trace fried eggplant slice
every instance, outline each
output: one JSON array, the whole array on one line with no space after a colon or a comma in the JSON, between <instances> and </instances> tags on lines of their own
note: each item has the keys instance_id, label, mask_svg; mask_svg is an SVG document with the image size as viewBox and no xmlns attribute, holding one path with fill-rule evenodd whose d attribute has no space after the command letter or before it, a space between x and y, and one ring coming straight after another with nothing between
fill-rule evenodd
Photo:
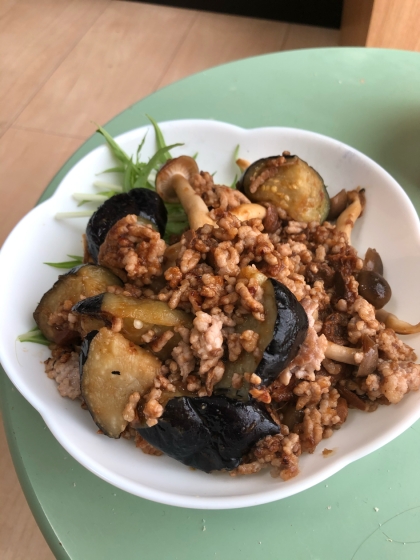
<instances>
[{"instance_id":1,"label":"fried eggplant slice","mask_svg":"<svg viewBox=\"0 0 420 560\"><path fill-rule=\"evenodd\" d=\"M263 384L267 385L274 381L282 370L286 368L299 351L300 346L304 341L306 337L308 328L308 318L304 309L294 295L286 286L274 279L268 279L272 287L267 286L267 291L274 293L274 309L277 310L272 340L266 348L260 361L255 373L261 378Z\"/></svg>"},{"instance_id":2,"label":"fried eggplant slice","mask_svg":"<svg viewBox=\"0 0 420 560\"><path fill-rule=\"evenodd\" d=\"M157 193L151 190L143 188L137 188L125 193L114 195L103 203L90 218L86 230L86 239L89 252L95 263L98 262L99 249L104 241L108 232L115 223L126 216L133 214L138 216L141 221L151 224L159 231L162 237L164 236L167 219L167 211L163 201Z\"/></svg>"},{"instance_id":3,"label":"fried eggplant slice","mask_svg":"<svg viewBox=\"0 0 420 560\"><path fill-rule=\"evenodd\" d=\"M290 217L297 221L307 222L316 221L322 223L329 214L330 200L323 180L319 173L296 155L284 154L280 156L273 156L256 161L245 170L237 186L252 202L263 203L271 203L287 212Z\"/></svg>"},{"instance_id":4,"label":"fried eggplant slice","mask_svg":"<svg viewBox=\"0 0 420 560\"><path fill-rule=\"evenodd\" d=\"M308 319L305 311L294 295L287 287L276 280L266 278L261 284L264 293L262 302L265 310L265 319L262 323L249 314L241 325L238 325L236 332L241 333L247 330L252 330L259 335L258 343L256 352L247 352L243 351L237 360L226 364L224 376L215 388L216 393L244 400L248 399L249 384L244 378L241 387L237 388L232 387L232 378L235 373L242 376L246 373L256 373L261 379L263 385L270 385L297 354L301 345L306 337L308 326ZM263 274L257 273L263 278Z\"/></svg>"},{"instance_id":5,"label":"fried eggplant slice","mask_svg":"<svg viewBox=\"0 0 420 560\"><path fill-rule=\"evenodd\" d=\"M199 397L184 397L171 398L167 403L163 413L155 426L138 428L140 435L152 445L169 456L188 466L207 472L218 470L232 470L240 464L242 458L261 438L279 433L279 427L259 405L253 402L247 403L223 396Z\"/></svg>"},{"instance_id":6,"label":"fried eggplant slice","mask_svg":"<svg viewBox=\"0 0 420 560\"><path fill-rule=\"evenodd\" d=\"M120 319L122 324L120 332L129 340L138 344L144 344L142 336L153 328L156 338L167 330L183 326L191 329L192 323L192 317L184 311L170 308L166 302L147 299L139 299L118 294L105 293L78 302L71 311L81 315L81 323L83 331L88 333L90 325L110 326L115 319Z\"/></svg>"},{"instance_id":7,"label":"fried eggplant slice","mask_svg":"<svg viewBox=\"0 0 420 560\"><path fill-rule=\"evenodd\" d=\"M91 264L84 264L73 268L65 274L60 276L51 289L44 294L34 313L34 319L39 328L46 338L52 342L63 345L78 341L80 335L75 324L65 319L73 305L82 299L91 297L103 292L111 285L123 286L121 280L106 268Z\"/></svg>"},{"instance_id":8,"label":"fried eggplant slice","mask_svg":"<svg viewBox=\"0 0 420 560\"><path fill-rule=\"evenodd\" d=\"M81 392L92 418L105 435L112 438L119 438L126 427L128 422L125 411L131 395L138 393L139 397L151 388L154 380L160 371L161 362L148 351L127 340L119 333L115 333L105 327L97 331L92 332L83 340L80 357Z\"/></svg>"}]
</instances>

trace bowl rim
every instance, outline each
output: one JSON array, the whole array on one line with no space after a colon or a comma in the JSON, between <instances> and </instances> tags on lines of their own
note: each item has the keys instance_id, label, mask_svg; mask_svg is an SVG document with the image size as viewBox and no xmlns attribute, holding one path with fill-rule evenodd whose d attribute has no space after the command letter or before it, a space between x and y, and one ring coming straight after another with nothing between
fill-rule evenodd
<instances>
[{"instance_id":1,"label":"bowl rim","mask_svg":"<svg viewBox=\"0 0 420 560\"><path fill-rule=\"evenodd\" d=\"M355 450L347 453L326 466L322 471L304 477L297 486L284 484L280 497L276 489L236 496L189 496L158 490L137 482L129 481L123 476L110 471L99 462L93 460L69 440L55 427L55 423L48 406L26 387L25 383L14 370L13 365L8 359L7 350L3 345L3 339L0 337L0 357L4 369L9 378L23 396L40 414L58 442L80 463L102 479L132 494L154 501L174 506L198 509L231 509L263 504L285 498L305 490L324 480L358 459L378 449L399 435L420 418L420 407L408 414L391 430L378 436L373 443L369 442ZM248 129L221 121L201 119L179 119L158 123L162 128L182 125L226 127L234 129L242 134L248 132L263 132L267 130L296 134L326 141L356 154L387 181L392 183L404 200L408 211L417 223L417 236L420 241L420 223L415 209L408 195L392 176L372 159L356 149L338 140L319 133L299 128L273 126ZM56 195L65 179L76 167L96 153L109 150L105 144L91 150L77 161L60 181L50 198L39 204L21 219L8 236L0 253L0 266L6 258L15 236L30 218L42 214L47 207L54 205ZM123 143L139 138L140 134L152 129L152 125L146 125L125 132L115 137L118 142Z\"/></svg>"}]
</instances>

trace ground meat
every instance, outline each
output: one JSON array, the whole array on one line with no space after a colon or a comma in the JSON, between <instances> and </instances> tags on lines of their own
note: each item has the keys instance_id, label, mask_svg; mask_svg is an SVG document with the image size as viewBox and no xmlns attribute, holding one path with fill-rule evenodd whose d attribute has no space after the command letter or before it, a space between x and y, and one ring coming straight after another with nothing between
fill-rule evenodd
<instances>
[{"instance_id":1,"label":"ground meat","mask_svg":"<svg viewBox=\"0 0 420 560\"><path fill-rule=\"evenodd\" d=\"M59 305L56 310L49 315L48 320L48 324L54 327L59 331L80 331L80 317L76 314L71 313L71 309L76 302L77 304L77 298L73 301L69 299Z\"/></svg>"},{"instance_id":2,"label":"ground meat","mask_svg":"<svg viewBox=\"0 0 420 560\"><path fill-rule=\"evenodd\" d=\"M308 224L304 222L300 222L291 220L288 223L287 227L285 228L285 232L290 235L291 234L296 234L300 233L307 228Z\"/></svg>"},{"instance_id":3,"label":"ground meat","mask_svg":"<svg viewBox=\"0 0 420 560\"><path fill-rule=\"evenodd\" d=\"M190 341L193 354L200 360L200 365L198 373L202 375L206 373L218 363L224 352L223 347L223 337L222 333L223 321L216 315L212 316L199 310L193 322L194 327L191 332Z\"/></svg>"},{"instance_id":4,"label":"ground meat","mask_svg":"<svg viewBox=\"0 0 420 560\"><path fill-rule=\"evenodd\" d=\"M286 385L279 378L272 383L269 387L270 393L273 401L280 403L287 402L293 399L294 395L293 390L295 386L298 381L295 377L292 377Z\"/></svg>"},{"instance_id":5,"label":"ground meat","mask_svg":"<svg viewBox=\"0 0 420 560\"><path fill-rule=\"evenodd\" d=\"M208 371L205 384L206 389L207 393L207 396L211 396L213 391L213 387L222 379L225 369L224 363L219 360L215 366Z\"/></svg>"},{"instance_id":6,"label":"ground meat","mask_svg":"<svg viewBox=\"0 0 420 560\"><path fill-rule=\"evenodd\" d=\"M178 367L181 375L185 381L187 377L195 368L195 364L196 362L190 344L182 341L172 350L172 355L173 359Z\"/></svg>"},{"instance_id":7,"label":"ground meat","mask_svg":"<svg viewBox=\"0 0 420 560\"><path fill-rule=\"evenodd\" d=\"M310 381L315 381L315 372L320 370L322 362L325 357L325 352L328 344L324 335L318 336L314 328L314 315L316 315L318 306L313 300L306 298L301 303L307 313L309 325L306 338L301 346L297 355L290 363L288 367L280 373L279 379L284 385L288 385L293 375L296 379L304 379Z\"/></svg>"},{"instance_id":8,"label":"ground meat","mask_svg":"<svg viewBox=\"0 0 420 560\"><path fill-rule=\"evenodd\" d=\"M252 397L258 401L267 404L271 403L271 395L268 389L269 388L262 386L264 387L255 387L250 389L249 392Z\"/></svg>"},{"instance_id":9,"label":"ground meat","mask_svg":"<svg viewBox=\"0 0 420 560\"><path fill-rule=\"evenodd\" d=\"M169 340L174 336L174 332L173 332L169 330L163 332L161 336L154 340L151 344L151 349L156 353L160 352L164 347Z\"/></svg>"},{"instance_id":10,"label":"ground meat","mask_svg":"<svg viewBox=\"0 0 420 560\"><path fill-rule=\"evenodd\" d=\"M232 210L241 204L250 202L248 198L241 192L235 189L220 185L214 185L213 178L208 172L202 172L192 177L191 184L196 193L201 196L209 208L219 208L224 211Z\"/></svg>"},{"instance_id":11,"label":"ground meat","mask_svg":"<svg viewBox=\"0 0 420 560\"><path fill-rule=\"evenodd\" d=\"M140 394L137 392L133 392L129 397L128 403L127 404L123 411L123 418L128 422L133 422L133 421L136 417L136 408L138 403L140 399Z\"/></svg>"},{"instance_id":12,"label":"ground meat","mask_svg":"<svg viewBox=\"0 0 420 560\"><path fill-rule=\"evenodd\" d=\"M142 290L133 284L125 283L124 287L112 285L107 287L107 292L119 295L123 295L127 297L131 297L140 298L142 294Z\"/></svg>"},{"instance_id":13,"label":"ground meat","mask_svg":"<svg viewBox=\"0 0 420 560\"><path fill-rule=\"evenodd\" d=\"M290 165L287 159L283 155L276 158L270 158L267 160L265 160L265 165L263 170L259 173L254 175L251 179L249 187L249 192L252 194L256 192L261 185L271 178L278 174L278 168L284 166Z\"/></svg>"},{"instance_id":14,"label":"ground meat","mask_svg":"<svg viewBox=\"0 0 420 560\"><path fill-rule=\"evenodd\" d=\"M280 434L264 438L258 442L246 459L239 467L228 474L233 476L258 473L263 467L271 467L271 475L274 477L280 476L283 480L287 480L295 476L299 473L298 464L298 458L301 453L301 448L298 434L289 434L289 430L286 426L282 425Z\"/></svg>"},{"instance_id":15,"label":"ground meat","mask_svg":"<svg viewBox=\"0 0 420 560\"><path fill-rule=\"evenodd\" d=\"M254 295L251 291L252 286L246 284L246 279L237 283L235 289L241 299L241 303L243 307L251 312L256 319L260 321L264 321L265 317L264 308L261 302L256 299L258 297L256 293Z\"/></svg>"},{"instance_id":16,"label":"ground meat","mask_svg":"<svg viewBox=\"0 0 420 560\"><path fill-rule=\"evenodd\" d=\"M349 322L350 316L346 314L340 313L335 312L330 314L324 319L322 328L322 332L328 340L337 344L344 345L342 346L348 345L347 326Z\"/></svg>"},{"instance_id":17,"label":"ground meat","mask_svg":"<svg viewBox=\"0 0 420 560\"><path fill-rule=\"evenodd\" d=\"M45 370L49 378L55 379L59 393L63 397L67 397L73 400L81 396L79 365L79 353L63 347L55 346L52 349L52 357L45 361Z\"/></svg>"},{"instance_id":18,"label":"ground meat","mask_svg":"<svg viewBox=\"0 0 420 560\"><path fill-rule=\"evenodd\" d=\"M323 394L328 393L331 383L329 376L317 376L316 380L312 382L306 381L301 382L294 388L293 393L299 397L296 404L296 410L300 410L307 406L313 406L319 403Z\"/></svg>"},{"instance_id":19,"label":"ground meat","mask_svg":"<svg viewBox=\"0 0 420 560\"><path fill-rule=\"evenodd\" d=\"M161 454L134 432L137 409L149 426L156 425L163 412L168 392L187 391L199 396L209 396L223 376L226 362L233 372L236 360L248 359L247 353L258 357L259 327L249 327L250 314L262 324L266 317L262 285L266 277L274 278L289 288L307 312L309 326L307 335L297 355L269 387L262 386L260 377L253 371L244 372L239 368L232 376L232 388L239 389L249 385L249 393L280 427L281 434L261 439L230 475L251 474L270 467L272 475L286 480L298 474L298 458L302 451L313 453L321 440L329 437L346 421L349 407L371 412L382 404L398 403L406 393L420 389L420 365L413 364L414 351L375 318L375 308L358 294L357 275L363 265L354 248L349 245L347 235L328 222L321 224L292 221L284 210L267 203L265 220L254 219L242 222L229 211L249 201L241 192L222 185L215 185L210 173L202 172L191 178L192 187L204 200L215 223L183 234L177 243L168 247L153 228L137 223L137 216L127 216L113 226L100 250L99 262L112 270L125 282L124 287L109 286L106 291L128 297L157 299L173 309L180 308L191 315L192 325L176 327L159 334L152 329L142 335L152 352L160 352L176 333L170 358L165 361L147 395L131 394L123 416L130 424L122 437L135 437L136 445L149 454ZM47 375L56 379L60 393L71 398L79 397L78 349L55 347L46 363ZM71 313L73 302L67 299L49 318L49 323L59 328L79 330L79 318ZM343 364L324 357L328 341L350 348L355 363ZM251 193L289 161L284 154L270 161L263 172L251 181ZM365 357L367 336L378 351L379 359L361 377L359 367ZM117 316L110 326L115 333L122 329L122 321Z\"/></svg>"},{"instance_id":20,"label":"ground meat","mask_svg":"<svg viewBox=\"0 0 420 560\"><path fill-rule=\"evenodd\" d=\"M304 415L303 422L295 426L295 430L299 437L301 445L303 451L310 453L314 452L318 443L322 440L323 434L323 428L321 422L321 412L315 408L306 408L304 411Z\"/></svg>"},{"instance_id":21,"label":"ground meat","mask_svg":"<svg viewBox=\"0 0 420 560\"><path fill-rule=\"evenodd\" d=\"M376 320L374 307L363 298L358 296L350 308L350 312L353 316L348 323L348 338L351 344L355 345L361 340L364 335L374 338L378 332L384 329L384 325Z\"/></svg>"},{"instance_id":22,"label":"ground meat","mask_svg":"<svg viewBox=\"0 0 420 560\"><path fill-rule=\"evenodd\" d=\"M342 419L338 413L337 409L340 396L338 392L334 387L328 392L324 393L321 398L319 405L319 410L321 414L321 424L323 428L327 427L331 427L342 423Z\"/></svg>"},{"instance_id":23,"label":"ground meat","mask_svg":"<svg viewBox=\"0 0 420 560\"><path fill-rule=\"evenodd\" d=\"M348 404L346 400L342 397L340 396L337 401L336 412L340 420L334 426L334 428L338 428L347 420L348 414ZM325 430L324 431L324 437L326 437Z\"/></svg>"},{"instance_id":24,"label":"ground meat","mask_svg":"<svg viewBox=\"0 0 420 560\"><path fill-rule=\"evenodd\" d=\"M259 338L259 334L251 330L245 330L240 336L239 340L241 345L245 351L250 353L255 351L257 347Z\"/></svg>"},{"instance_id":25,"label":"ground meat","mask_svg":"<svg viewBox=\"0 0 420 560\"><path fill-rule=\"evenodd\" d=\"M243 348L241 344L240 337L241 335L238 333L228 333L227 336L227 340L229 356L229 361L234 362L236 361L242 352Z\"/></svg>"},{"instance_id":26,"label":"ground meat","mask_svg":"<svg viewBox=\"0 0 420 560\"><path fill-rule=\"evenodd\" d=\"M416 356L412 348L405 344L402 340L398 338L395 332L391 329L388 328L379 333L377 340L379 349L387 359L395 361L406 361L415 360Z\"/></svg>"},{"instance_id":27,"label":"ground meat","mask_svg":"<svg viewBox=\"0 0 420 560\"><path fill-rule=\"evenodd\" d=\"M164 408L159 401L159 399L162 395L162 391L160 389L153 387L150 391L144 398L145 403L142 409L142 413L146 419L146 424L151 427L157 424L158 419L162 416Z\"/></svg>"},{"instance_id":28,"label":"ground meat","mask_svg":"<svg viewBox=\"0 0 420 560\"><path fill-rule=\"evenodd\" d=\"M100 248L98 260L99 264L107 267L124 280L130 279L135 285L140 287L151 284L153 278L162 274L162 265L166 244L160 237L159 233L153 230L151 226L138 223L136 215L128 215L117 222L109 231L104 242Z\"/></svg>"},{"instance_id":29,"label":"ground meat","mask_svg":"<svg viewBox=\"0 0 420 560\"><path fill-rule=\"evenodd\" d=\"M135 438L135 443L136 447L140 448L142 452L146 454L156 456L160 456L164 454L159 450L154 447L149 443L137 432L136 431Z\"/></svg>"},{"instance_id":30,"label":"ground meat","mask_svg":"<svg viewBox=\"0 0 420 560\"><path fill-rule=\"evenodd\" d=\"M201 255L198 251L194 251L191 249L186 249L183 253L180 262L180 271L184 274L191 271L198 263L200 261Z\"/></svg>"},{"instance_id":31,"label":"ground meat","mask_svg":"<svg viewBox=\"0 0 420 560\"><path fill-rule=\"evenodd\" d=\"M232 245L230 242L226 241L221 243L214 251L215 269L217 273L222 276L226 275L233 276L237 276L240 270L238 264L240 260L238 252Z\"/></svg>"},{"instance_id":32,"label":"ground meat","mask_svg":"<svg viewBox=\"0 0 420 560\"><path fill-rule=\"evenodd\" d=\"M378 374L372 374L367 377L365 382L361 388L366 390L367 396L373 400L378 399L383 396L392 404L398 403L407 392L416 391L420 388L420 366L411 362L385 361L381 361L378 365Z\"/></svg>"},{"instance_id":33,"label":"ground meat","mask_svg":"<svg viewBox=\"0 0 420 560\"><path fill-rule=\"evenodd\" d=\"M324 283L318 280L314 282L313 287L309 290L308 295L311 299L318 304L318 311L321 312L329 307L331 297L325 290Z\"/></svg>"},{"instance_id":34,"label":"ground meat","mask_svg":"<svg viewBox=\"0 0 420 560\"><path fill-rule=\"evenodd\" d=\"M341 380L337 386L337 389L342 397L347 401L349 408L354 408L366 412L372 412L376 410L378 406L377 401L373 402L367 398L368 385L366 385L366 381L370 386L373 382L372 373L364 380L354 380L350 379L346 380Z\"/></svg>"}]
</instances>

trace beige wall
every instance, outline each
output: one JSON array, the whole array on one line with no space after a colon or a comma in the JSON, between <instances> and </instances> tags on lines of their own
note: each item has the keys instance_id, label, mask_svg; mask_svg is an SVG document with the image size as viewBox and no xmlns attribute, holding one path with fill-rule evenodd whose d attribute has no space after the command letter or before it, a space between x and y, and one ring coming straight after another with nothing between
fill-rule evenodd
<instances>
[{"instance_id":1,"label":"beige wall","mask_svg":"<svg viewBox=\"0 0 420 560\"><path fill-rule=\"evenodd\" d=\"M420 51L420 0L344 0L343 14L340 37L340 45L357 45L371 47L391 48L415 51Z\"/></svg>"}]
</instances>

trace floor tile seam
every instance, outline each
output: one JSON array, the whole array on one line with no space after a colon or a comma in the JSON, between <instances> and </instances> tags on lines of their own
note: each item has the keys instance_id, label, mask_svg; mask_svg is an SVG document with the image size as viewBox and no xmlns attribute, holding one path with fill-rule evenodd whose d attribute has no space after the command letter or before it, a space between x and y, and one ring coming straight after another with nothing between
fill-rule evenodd
<instances>
[{"instance_id":1,"label":"floor tile seam","mask_svg":"<svg viewBox=\"0 0 420 560\"><path fill-rule=\"evenodd\" d=\"M48 82L57 71L63 63L71 54L86 35L93 27L99 19L114 1L115 0L110 0L109 2L105 3L103 8L81 35L77 37L69 48L60 58L55 65L36 89L25 104L7 124L4 130L0 134L0 140L8 130L13 126L22 126L15 124L21 115L30 104L36 96ZM53 131L49 131L50 133L54 133Z\"/></svg>"},{"instance_id":2,"label":"floor tile seam","mask_svg":"<svg viewBox=\"0 0 420 560\"><path fill-rule=\"evenodd\" d=\"M47 134L55 136L83 141L87 140L87 136L71 134L64 133L36 127L30 127L22 125L16 124L11 124L8 130L13 129L23 131L39 133Z\"/></svg>"},{"instance_id":3,"label":"floor tile seam","mask_svg":"<svg viewBox=\"0 0 420 560\"><path fill-rule=\"evenodd\" d=\"M185 43L200 15L201 14L197 10L192 21L185 33L181 38L176 48L173 53L173 55L166 65L161 75L156 81L155 85L154 85L151 93L156 91L160 88L162 83L164 83L164 79L175 60L182 47Z\"/></svg>"}]
</instances>

